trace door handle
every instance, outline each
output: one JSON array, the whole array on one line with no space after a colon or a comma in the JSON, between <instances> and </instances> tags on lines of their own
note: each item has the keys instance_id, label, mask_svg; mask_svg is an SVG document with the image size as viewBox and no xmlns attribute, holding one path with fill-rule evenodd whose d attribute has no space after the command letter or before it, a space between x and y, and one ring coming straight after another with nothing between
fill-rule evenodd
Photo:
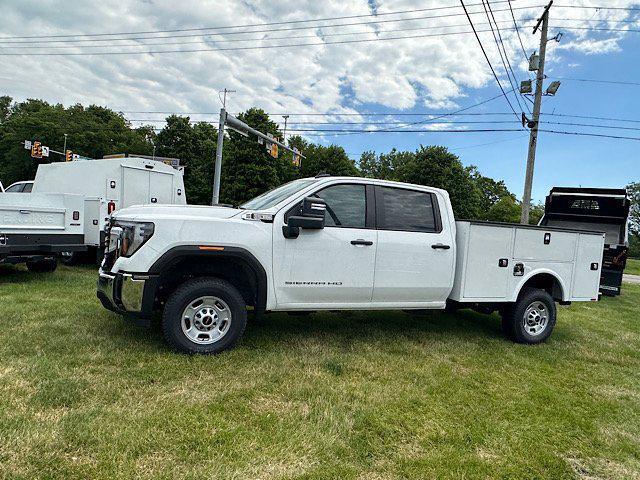
<instances>
[{"instance_id":1,"label":"door handle","mask_svg":"<svg viewBox=\"0 0 640 480\"><path fill-rule=\"evenodd\" d=\"M432 243L431 248L436 249L442 249L446 250L451 248L450 245L442 244L443 243L439 243L437 244L433 244Z\"/></svg>"},{"instance_id":2,"label":"door handle","mask_svg":"<svg viewBox=\"0 0 640 480\"><path fill-rule=\"evenodd\" d=\"M355 239L357 240L352 240L350 243L353 245L362 245L369 246L373 245L373 241L369 241L362 239Z\"/></svg>"}]
</instances>

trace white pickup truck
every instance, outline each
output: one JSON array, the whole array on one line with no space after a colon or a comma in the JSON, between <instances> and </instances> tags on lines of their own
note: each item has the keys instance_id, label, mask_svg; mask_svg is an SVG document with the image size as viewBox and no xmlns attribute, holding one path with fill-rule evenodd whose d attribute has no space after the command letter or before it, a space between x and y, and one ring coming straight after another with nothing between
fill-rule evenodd
<instances>
[{"instance_id":1,"label":"white pickup truck","mask_svg":"<svg viewBox=\"0 0 640 480\"><path fill-rule=\"evenodd\" d=\"M80 251L85 249L84 243L85 239L83 224L85 213L85 201L81 195L65 194L0 193L0 263L16 263L25 262L30 270L40 272L53 271L57 265L56 256L65 251Z\"/></svg>"},{"instance_id":2,"label":"white pickup truck","mask_svg":"<svg viewBox=\"0 0 640 480\"><path fill-rule=\"evenodd\" d=\"M471 307L483 312L501 312L503 331L516 342L536 344L548 338L556 322L556 302L597 301L604 235L588 231L455 220L447 191L429 187L363 178L318 176L294 181L261 195L238 208L194 206L139 206L122 209L112 216L106 253L99 273L98 297L106 308L132 316L141 324L147 324L154 311L163 310L162 327L167 342L179 351L190 353L216 353L233 346L245 330L248 306L258 315L265 311L370 310L392 309L415 310Z\"/></svg>"}]
</instances>

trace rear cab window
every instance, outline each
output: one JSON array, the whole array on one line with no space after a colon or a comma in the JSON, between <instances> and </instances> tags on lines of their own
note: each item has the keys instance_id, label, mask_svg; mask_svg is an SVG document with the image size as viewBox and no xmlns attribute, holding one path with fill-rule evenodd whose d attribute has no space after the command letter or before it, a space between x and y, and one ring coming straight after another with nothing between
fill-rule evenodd
<instances>
[{"instance_id":1,"label":"rear cab window","mask_svg":"<svg viewBox=\"0 0 640 480\"><path fill-rule=\"evenodd\" d=\"M437 199L435 194L428 192L400 188L381 186L376 186L375 194L376 200L376 221L377 229L382 230L437 233L442 230L442 226Z\"/></svg>"}]
</instances>

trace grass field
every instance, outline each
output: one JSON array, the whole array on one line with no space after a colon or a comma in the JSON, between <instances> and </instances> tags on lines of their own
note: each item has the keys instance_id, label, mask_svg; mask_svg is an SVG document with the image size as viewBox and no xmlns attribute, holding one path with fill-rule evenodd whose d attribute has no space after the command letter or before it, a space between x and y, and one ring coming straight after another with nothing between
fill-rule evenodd
<instances>
[{"instance_id":1,"label":"grass field","mask_svg":"<svg viewBox=\"0 0 640 480\"><path fill-rule=\"evenodd\" d=\"M640 259L630 259L627 259L627 262L624 273L627 274L640 275Z\"/></svg>"},{"instance_id":2,"label":"grass field","mask_svg":"<svg viewBox=\"0 0 640 480\"><path fill-rule=\"evenodd\" d=\"M169 352L157 331L138 329L100 307L94 293L96 274L93 270L61 268L53 274L32 274L23 269L3 268L0 272L0 478L216 478L315 479L470 478L640 479L640 286L625 285L623 296L561 309L556 330L548 343L535 347L512 344L502 338L498 318L466 312L415 317L400 313L320 313L306 318L270 314L262 323L249 325L239 348L217 357L188 357Z\"/></svg>"}]
</instances>

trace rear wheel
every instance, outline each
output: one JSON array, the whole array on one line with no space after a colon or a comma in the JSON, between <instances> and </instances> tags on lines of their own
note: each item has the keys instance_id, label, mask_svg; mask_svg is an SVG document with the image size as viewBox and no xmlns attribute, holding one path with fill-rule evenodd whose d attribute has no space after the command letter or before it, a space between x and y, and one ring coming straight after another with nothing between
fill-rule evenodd
<instances>
[{"instance_id":1,"label":"rear wheel","mask_svg":"<svg viewBox=\"0 0 640 480\"><path fill-rule=\"evenodd\" d=\"M169 298L165 305L162 321L162 327L165 339L172 347L181 352L191 354L214 354L233 347L244 331L247 320L246 303L236 288L228 282L220 279L206 277L190 280L181 285Z\"/></svg>"},{"instance_id":2,"label":"rear wheel","mask_svg":"<svg viewBox=\"0 0 640 480\"><path fill-rule=\"evenodd\" d=\"M545 341L551 334L556 323L556 305L550 294L544 290L533 288L526 288L520 294L517 301L512 305L504 310L502 318L502 328L505 333L518 343L535 344Z\"/></svg>"},{"instance_id":3,"label":"rear wheel","mask_svg":"<svg viewBox=\"0 0 640 480\"><path fill-rule=\"evenodd\" d=\"M45 258L47 259L35 260L26 261L26 265L29 271L36 273L46 273L55 271L57 267L57 260L53 258Z\"/></svg>"}]
</instances>

